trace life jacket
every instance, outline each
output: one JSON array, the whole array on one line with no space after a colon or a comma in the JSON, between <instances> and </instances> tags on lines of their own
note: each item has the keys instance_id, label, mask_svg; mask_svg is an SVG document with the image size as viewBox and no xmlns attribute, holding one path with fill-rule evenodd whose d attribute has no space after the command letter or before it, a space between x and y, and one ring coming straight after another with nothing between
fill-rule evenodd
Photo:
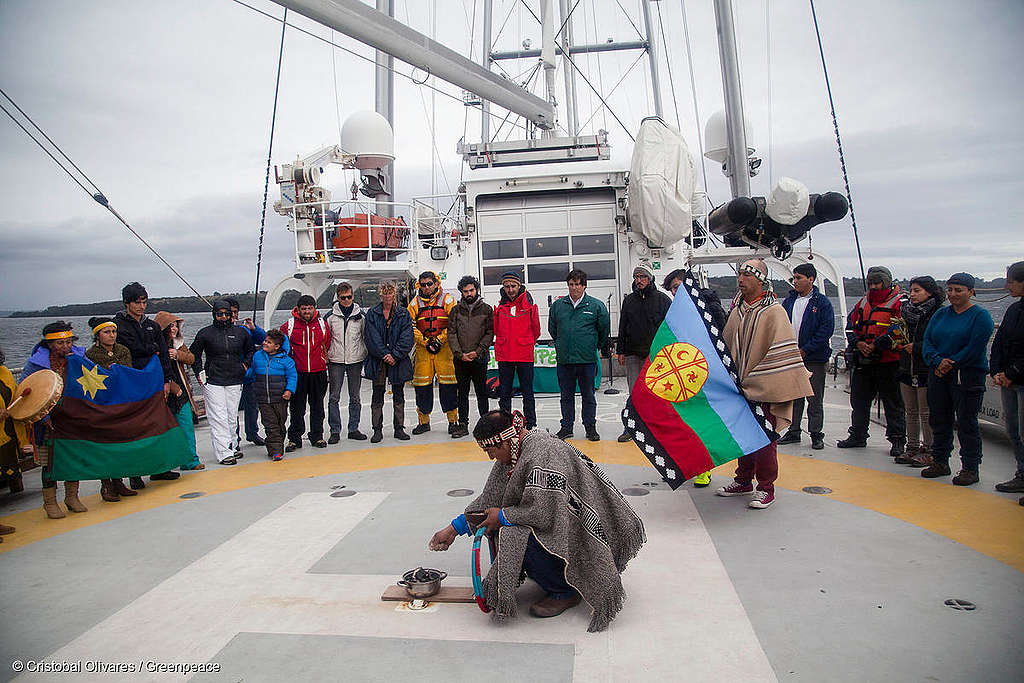
<instances>
[{"instance_id":1,"label":"life jacket","mask_svg":"<svg viewBox=\"0 0 1024 683\"><path fill-rule=\"evenodd\" d=\"M881 305L873 306L869 300L869 296L865 295L858 303L853 313L853 329L859 340L871 342L887 333L893 323L893 318L897 316L897 306L901 293L897 285L890 290L890 296Z\"/></svg>"},{"instance_id":2,"label":"life jacket","mask_svg":"<svg viewBox=\"0 0 1024 683\"><path fill-rule=\"evenodd\" d=\"M427 338L437 337L448 328L449 314L443 305L445 293L439 290L437 294L432 301L425 301L420 295L416 296L417 309L414 323L417 329Z\"/></svg>"}]
</instances>

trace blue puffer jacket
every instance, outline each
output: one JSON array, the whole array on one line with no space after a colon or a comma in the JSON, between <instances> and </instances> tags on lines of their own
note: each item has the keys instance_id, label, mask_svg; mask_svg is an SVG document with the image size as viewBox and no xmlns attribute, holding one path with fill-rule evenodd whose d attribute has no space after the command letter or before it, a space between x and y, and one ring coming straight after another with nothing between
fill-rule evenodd
<instances>
[{"instance_id":1,"label":"blue puffer jacket","mask_svg":"<svg viewBox=\"0 0 1024 683\"><path fill-rule=\"evenodd\" d=\"M272 356L262 349L253 354L252 365L246 373L246 382L252 382L253 392L257 403L264 404L285 402L282 395L285 390L295 392L297 381L297 372L294 360L291 359L285 349L281 349Z\"/></svg>"},{"instance_id":2,"label":"blue puffer jacket","mask_svg":"<svg viewBox=\"0 0 1024 683\"><path fill-rule=\"evenodd\" d=\"M835 323L834 309L829 299L821 293L817 287L813 286L810 300L807 305L800 328L798 343L799 349L804 352L804 361L808 363L827 363L831 355L830 340L834 333ZM793 306L798 296L796 290L791 290L782 304L788 314L792 319Z\"/></svg>"},{"instance_id":3,"label":"blue puffer jacket","mask_svg":"<svg viewBox=\"0 0 1024 683\"><path fill-rule=\"evenodd\" d=\"M387 380L394 384L407 382L413 379L413 367L410 356L414 343L412 320L407 310L396 304L392 310L390 327L388 327L383 314L382 304L378 303L367 312L364 330L364 339L367 349L367 355L363 365L363 376L373 381L377 376L385 356L391 353L397 363L387 369Z\"/></svg>"}]
</instances>

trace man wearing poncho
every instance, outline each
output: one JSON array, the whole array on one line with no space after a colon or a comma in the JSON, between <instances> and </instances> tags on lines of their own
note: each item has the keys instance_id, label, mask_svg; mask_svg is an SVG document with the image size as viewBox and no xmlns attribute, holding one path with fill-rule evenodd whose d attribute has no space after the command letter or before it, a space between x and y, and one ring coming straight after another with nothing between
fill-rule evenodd
<instances>
[{"instance_id":1,"label":"man wearing poncho","mask_svg":"<svg viewBox=\"0 0 1024 683\"><path fill-rule=\"evenodd\" d=\"M543 432L525 430L522 415L493 410L481 418L474 430L474 437L495 463L481 495L468 506L465 512L435 534L429 543L432 550L447 550L458 535L472 533L466 514L481 512L486 516L480 524L498 535L498 554L483 582L484 598L498 620L516 616L516 591L524 574L538 583L547 595L531 607L531 614L538 617L554 617L585 599L593 611L588 630L592 632L604 630L622 607L625 593L619 576L646 540L641 520L601 470L590 459L570 445Z\"/></svg>"}]
</instances>

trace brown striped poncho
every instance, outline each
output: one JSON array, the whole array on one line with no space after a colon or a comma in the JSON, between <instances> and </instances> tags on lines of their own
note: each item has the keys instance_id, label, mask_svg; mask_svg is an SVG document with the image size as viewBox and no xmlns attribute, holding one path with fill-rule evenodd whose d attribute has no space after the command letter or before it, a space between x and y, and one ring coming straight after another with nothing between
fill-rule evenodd
<instances>
[{"instance_id":1,"label":"brown striped poncho","mask_svg":"<svg viewBox=\"0 0 1024 683\"><path fill-rule=\"evenodd\" d=\"M794 399L814 395L809 379L810 373L805 368L788 315L773 295L769 294L752 304L740 300L730 313L724 332L725 341L735 362L743 393L749 400L769 404L770 411L776 420L775 430L781 432L790 425L792 417L792 403Z\"/></svg>"}]
</instances>

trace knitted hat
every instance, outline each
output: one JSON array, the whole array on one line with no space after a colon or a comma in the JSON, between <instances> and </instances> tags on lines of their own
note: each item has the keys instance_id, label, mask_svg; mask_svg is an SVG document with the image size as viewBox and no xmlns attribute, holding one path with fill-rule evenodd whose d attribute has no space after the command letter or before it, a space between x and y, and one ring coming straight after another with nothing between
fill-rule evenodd
<instances>
[{"instance_id":1,"label":"knitted hat","mask_svg":"<svg viewBox=\"0 0 1024 683\"><path fill-rule=\"evenodd\" d=\"M509 270L504 273L501 278L502 282L508 280L512 280L521 285L522 283L522 278L519 272L514 270Z\"/></svg>"},{"instance_id":2,"label":"knitted hat","mask_svg":"<svg viewBox=\"0 0 1024 683\"><path fill-rule=\"evenodd\" d=\"M643 260L641 260L636 266L633 271L633 275L634 277L638 274L646 275L649 279L653 279L653 271L649 263Z\"/></svg>"},{"instance_id":3,"label":"knitted hat","mask_svg":"<svg viewBox=\"0 0 1024 683\"><path fill-rule=\"evenodd\" d=\"M952 285L958 285L963 286L969 289L975 289L975 279L973 275L965 272L958 272L949 277L946 282L947 286Z\"/></svg>"},{"instance_id":4,"label":"knitted hat","mask_svg":"<svg viewBox=\"0 0 1024 683\"><path fill-rule=\"evenodd\" d=\"M876 283L880 283L885 287L890 287L893 279L891 271L887 267L881 266L873 266L868 269L866 280L867 279L868 284Z\"/></svg>"}]
</instances>

